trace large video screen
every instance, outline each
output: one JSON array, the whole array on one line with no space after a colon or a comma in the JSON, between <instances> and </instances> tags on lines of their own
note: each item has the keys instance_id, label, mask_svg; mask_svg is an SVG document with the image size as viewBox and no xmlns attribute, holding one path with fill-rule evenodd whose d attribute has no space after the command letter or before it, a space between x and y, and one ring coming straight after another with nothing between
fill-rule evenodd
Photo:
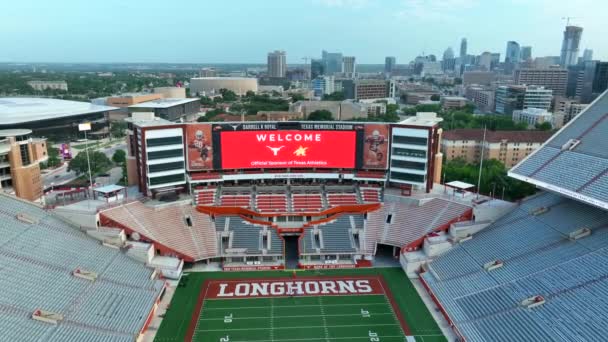
<instances>
[{"instance_id":1,"label":"large video screen","mask_svg":"<svg viewBox=\"0 0 608 342\"><path fill-rule=\"evenodd\" d=\"M271 168L355 168L356 144L356 131L293 130L259 131L221 131L221 167L225 169Z\"/></svg>"}]
</instances>

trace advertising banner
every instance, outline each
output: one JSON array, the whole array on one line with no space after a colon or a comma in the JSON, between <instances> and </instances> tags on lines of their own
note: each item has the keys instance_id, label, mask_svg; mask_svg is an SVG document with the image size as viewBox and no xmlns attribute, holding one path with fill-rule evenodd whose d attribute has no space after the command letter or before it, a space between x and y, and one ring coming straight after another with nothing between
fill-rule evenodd
<instances>
[{"instance_id":1,"label":"advertising banner","mask_svg":"<svg viewBox=\"0 0 608 342\"><path fill-rule=\"evenodd\" d=\"M211 124L196 124L194 125L186 125L186 137L187 147L188 169L190 170L208 170L213 169L213 151L211 131Z\"/></svg>"},{"instance_id":2,"label":"advertising banner","mask_svg":"<svg viewBox=\"0 0 608 342\"><path fill-rule=\"evenodd\" d=\"M387 168L389 141L389 126L385 124L366 124L364 130L364 138L363 161L362 167L366 169L385 169Z\"/></svg>"}]
</instances>

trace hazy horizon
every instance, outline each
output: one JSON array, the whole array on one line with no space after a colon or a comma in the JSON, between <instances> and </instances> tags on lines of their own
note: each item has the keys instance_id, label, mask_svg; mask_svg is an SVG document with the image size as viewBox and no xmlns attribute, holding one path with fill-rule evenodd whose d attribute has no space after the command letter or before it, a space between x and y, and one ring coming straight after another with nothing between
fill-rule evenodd
<instances>
[{"instance_id":1,"label":"hazy horizon","mask_svg":"<svg viewBox=\"0 0 608 342\"><path fill-rule=\"evenodd\" d=\"M448 45L458 54L461 38L467 37L469 54L478 55L485 51L498 52L504 60L507 40L516 40L521 46L531 45L533 56L559 56L566 15L574 17L570 24L584 27L580 50L594 49L594 59L608 59L608 47L605 43L603 17L608 9L608 2L591 1L507 0L486 1L476 0L335 0L254 1L234 0L215 2L182 1L179 5L133 0L125 3L117 0L83 2L75 0L64 0L60 4L38 0L6 2L0 15L0 42L5 49L0 50L0 63L157 63L196 64L265 64L267 52L277 49L287 51L287 64L303 64L303 57L319 57L323 49L357 57L357 64L383 64L385 56L396 56L398 64L405 64L421 53L436 55L439 59Z\"/></svg>"}]
</instances>

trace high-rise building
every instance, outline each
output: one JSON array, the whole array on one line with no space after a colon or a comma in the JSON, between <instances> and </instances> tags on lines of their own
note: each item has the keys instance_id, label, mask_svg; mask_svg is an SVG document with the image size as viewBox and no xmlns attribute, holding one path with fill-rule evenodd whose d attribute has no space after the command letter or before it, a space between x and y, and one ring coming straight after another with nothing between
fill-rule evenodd
<instances>
[{"instance_id":1,"label":"high-rise building","mask_svg":"<svg viewBox=\"0 0 608 342\"><path fill-rule=\"evenodd\" d=\"M286 60L286 55L285 51L276 50L276 51L268 53L267 60L267 68L269 77L278 78L285 78L287 69Z\"/></svg>"},{"instance_id":2,"label":"high-rise building","mask_svg":"<svg viewBox=\"0 0 608 342\"><path fill-rule=\"evenodd\" d=\"M491 65L491 69L494 70L500 63L500 53L491 53L492 60Z\"/></svg>"},{"instance_id":3,"label":"high-rise building","mask_svg":"<svg viewBox=\"0 0 608 342\"><path fill-rule=\"evenodd\" d=\"M536 108L548 110L551 106L552 98L552 90L546 89L543 87L535 86L512 85L508 86L501 86L496 89L495 101L497 113L508 115L512 115L514 110L519 110L529 108Z\"/></svg>"},{"instance_id":4,"label":"high-rise building","mask_svg":"<svg viewBox=\"0 0 608 342\"><path fill-rule=\"evenodd\" d=\"M325 64L323 60L315 59L311 59L310 70L311 75L311 79L314 79L318 77L318 76L325 75Z\"/></svg>"},{"instance_id":5,"label":"high-rise building","mask_svg":"<svg viewBox=\"0 0 608 342\"><path fill-rule=\"evenodd\" d=\"M444 61L449 59L453 59L455 56L454 57L454 52L452 48L450 47L449 47L444 51L443 55L443 59Z\"/></svg>"},{"instance_id":6,"label":"high-rise building","mask_svg":"<svg viewBox=\"0 0 608 342\"><path fill-rule=\"evenodd\" d=\"M519 63L520 59L520 47L518 43L514 41L508 41L507 43L505 59L505 63L510 63L515 64Z\"/></svg>"},{"instance_id":7,"label":"high-rise building","mask_svg":"<svg viewBox=\"0 0 608 342\"><path fill-rule=\"evenodd\" d=\"M532 59L532 47L530 46L522 46L520 52L520 60L523 61L528 61Z\"/></svg>"},{"instance_id":8,"label":"high-rise building","mask_svg":"<svg viewBox=\"0 0 608 342\"><path fill-rule=\"evenodd\" d=\"M582 27L572 26L566 26L564 33L561 50L560 63L563 66L568 66L577 64L578 55L579 51L579 47L583 29Z\"/></svg>"},{"instance_id":9,"label":"high-rise building","mask_svg":"<svg viewBox=\"0 0 608 342\"><path fill-rule=\"evenodd\" d=\"M386 57L385 58L385 73L391 73L395 67L396 63L396 57L388 56Z\"/></svg>"},{"instance_id":10,"label":"high-rise building","mask_svg":"<svg viewBox=\"0 0 608 342\"><path fill-rule=\"evenodd\" d=\"M325 73L331 75L335 73L339 73L342 72L342 61L343 57L342 53L331 53L324 50L322 52L322 59L324 63L325 67Z\"/></svg>"},{"instance_id":11,"label":"high-rise building","mask_svg":"<svg viewBox=\"0 0 608 342\"><path fill-rule=\"evenodd\" d=\"M462 38L460 48L460 53L459 55L461 59L465 58L465 57L467 54L467 40L466 38Z\"/></svg>"},{"instance_id":12,"label":"high-rise building","mask_svg":"<svg viewBox=\"0 0 608 342\"><path fill-rule=\"evenodd\" d=\"M541 86L553 90L553 94L557 96L565 96L567 87L568 77L568 70L556 67L543 69L529 68L521 68L514 71L514 80L517 85L532 85Z\"/></svg>"},{"instance_id":13,"label":"high-rise building","mask_svg":"<svg viewBox=\"0 0 608 342\"><path fill-rule=\"evenodd\" d=\"M479 57L477 65L486 71L490 71L492 67L492 55L491 53L486 51L487 52L483 52Z\"/></svg>"},{"instance_id":14,"label":"high-rise building","mask_svg":"<svg viewBox=\"0 0 608 342\"><path fill-rule=\"evenodd\" d=\"M597 62L595 69L595 72L593 86L593 93L598 95L607 90L608 88L608 62Z\"/></svg>"},{"instance_id":15,"label":"high-rise building","mask_svg":"<svg viewBox=\"0 0 608 342\"><path fill-rule=\"evenodd\" d=\"M593 58L593 50L591 49L585 49L583 53L582 60L583 62L587 61L591 61Z\"/></svg>"},{"instance_id":16,"label":"high-rise building","mask_svg":"<svg viewBox=\"0 0 608 342\"><path fill-rule=\"evenodd\" d=\"M356 73L356 61L354 56L344 56L342 59L342 72L348 77L354 77L355 71Z\"/></svg>"}]
</instances>

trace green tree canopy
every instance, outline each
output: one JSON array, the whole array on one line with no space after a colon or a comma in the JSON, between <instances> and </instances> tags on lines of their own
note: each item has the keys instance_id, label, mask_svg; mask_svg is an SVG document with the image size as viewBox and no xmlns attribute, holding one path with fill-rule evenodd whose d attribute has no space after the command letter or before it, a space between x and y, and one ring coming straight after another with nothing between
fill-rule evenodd
<instances>
[{"instance_id":1,"label":"green tree canopy","mask_svg":"<svg viewBox=\"0 0 608 342\"><path fill-rule=\"evenodd\" d=\"M115 122L111 123L111 129L110 133L113 138L121 138L125 136L125 130L127 129L127 125L126 122L122 121L120 122Z\"/></svg>"},{"instance_id":2,"label":"green tree canopy","mask_svg":"<svg viewBox=\"0 0 608 342\"><path fill-rule=\"evenodd\" d=\"M537 130L546 131L550 131L552 128L552 124L549 122L542 122L544 123L536 124L535 126Z\"/></svg>"},{"instance_id":3,"label":"green tree canopy","mask_svg":"<svg viewBox=\"0 0 608 342\"><path fill-rule=\"evenodd\" d=\"M440 99L440 95L436 94L432 94L434 95L431 95L430 100L433 101L439 101Z\"/></svg>"},{"instance_id":4,"label":"green tree canopy","mask_svg":"<svg viewBox=\"0 0 608 342\"><path fill-rule=\"evenodd\" d=\"M112 161L117 164L120 165L124 164L126 161L126 151L121 149L117 149L114 153L112 157Z\"/></svg>"},{"instance_id":5,"label":"green tree canopy","mask_svg":"<svg viewBox=\"0 0 608 342\"><path fill-rule=\"evenodd\" d=\"M205 106L213 106L215 104L213 100L209 97L205 96L201 96L203 97L200 97L200 103Z\"/></svg>"},{"instance_id":6,"label":"green tree canopy","mask_svg":"<svg viewBox=\"0 0 608 342\"><path fill-rule=\"evenodd\" d=\"M107 171L112 165L112 163L108 157L103 153L99 151L89 150L89 156L90 160L91 172L93 176ZM86 150L79 153L69 162L68 167L68 171L75 171L77 175L84 174L89 178L87 160L87 156Z\"/></svg>"},{"instance_id":7,"label":"green tree canopy","mask_svg":"<svg viewBox=\"0 0 608 342\"><path fill-rule=\"evenodd\" d=\"M236 93L228 89L224 88L222 88L221 90L220 88L220 93L224 102L232 102L236 101L238 97L237 97Z\"/></svg>"},{"instance_id":8,"label":"green tree canopy","mask_svg":"<svg viewBox=\"0 0 608 342\"><path fill-rule=\"evenodd\" d=\"M294 93L290 94L291 97L291 101L294 102L301 101L305 100L305 98L302 94L298 93Z\"/></svg>"},{"instance_id":9,"label":"green tree canopy","mask_svg":"<svg viewBox=\"0 0 608 342\"><path fill-rule=\"evenodd\" d=\"M330 101L341 101L345 100L345 95L343 92L337 91L330 94L325 95L323 96L323 100Z\"/></svg>"},{"instance_id":10,"label":"green tree canopy","mask_svg":"<svg viewBox=\"0 0 608 342\"><path fill-rule=\"evenodd\" d=\"M55 167L61 164L61 159L59 155L59 149L51 146L48 146L47 151L48 159L46 163L48 167Z\"/></svg>"},{"instance_id":11,"label":"green tree canopy","mask_svg":"<svg viewBox=\"0 0 608 342\"><path fill-rule=\"evenodd\" d=\"M308 115L307 120L312 121L332 121L333 119L332 114L330 111L326 110L317 110L312 112Z\"/></svg>"}]
</instances>

